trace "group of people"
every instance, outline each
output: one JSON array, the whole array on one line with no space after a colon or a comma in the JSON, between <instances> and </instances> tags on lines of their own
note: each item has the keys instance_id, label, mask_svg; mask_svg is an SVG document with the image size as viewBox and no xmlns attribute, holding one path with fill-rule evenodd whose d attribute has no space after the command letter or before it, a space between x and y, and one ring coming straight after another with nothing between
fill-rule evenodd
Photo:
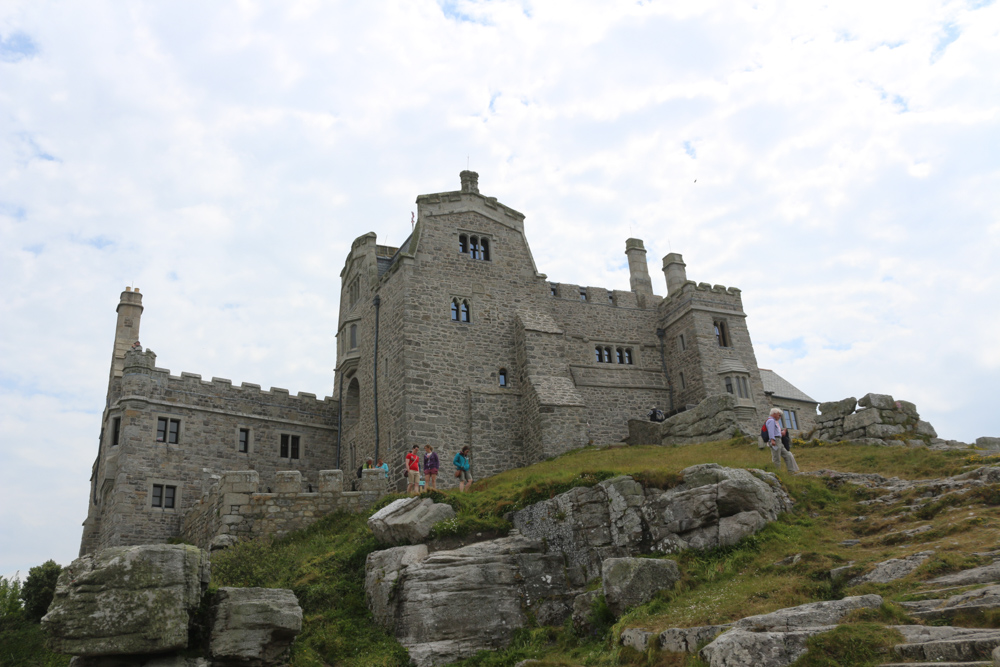
<instances>
[{"instance_id":1,"label":"group of people","mask_svg":"<svg viewBox=\"0 0 1000 667\"><path fill-rule=\"evenodd\" d=\"M405 454L405 462L408 482L407 493L415 495L420 493L420 481L421 473L425 478L427 489L437 489L436 485L440 466L440 458L431 445L427 445L421 461L418 445L414 445L409 453ZM471 490L472 480L470 469L470 446L464 446L454 457L452 462L455 469L454 475L459 481L458 485L460 493Z\"/></svg>"}]
</instances>

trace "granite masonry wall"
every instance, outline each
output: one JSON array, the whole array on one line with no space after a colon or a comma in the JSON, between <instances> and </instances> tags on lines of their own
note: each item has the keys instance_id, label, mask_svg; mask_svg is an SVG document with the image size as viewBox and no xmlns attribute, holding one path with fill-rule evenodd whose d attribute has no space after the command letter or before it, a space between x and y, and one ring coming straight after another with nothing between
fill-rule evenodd
<instances>
[{"instance_id":1,"label":"granite masonry wall","mask_svg":"<svg viewBox=\"0 0 1000 667\"><path fill-rule=\"evenodd\" d=\"M320 470L315 484L306 484L298 471L277 472L272 487L263 486L258 471L228 471L214 477L199 502L185 513L179 535L185 540L204 549L227 547L241 539L282 536L293 531L304 529L325 515L335 512L362 512L372 505L386 493L386 480L381 470L364 470L359 491L344 491L344 474L339 470Z\"/></svg>"}]
</instances>

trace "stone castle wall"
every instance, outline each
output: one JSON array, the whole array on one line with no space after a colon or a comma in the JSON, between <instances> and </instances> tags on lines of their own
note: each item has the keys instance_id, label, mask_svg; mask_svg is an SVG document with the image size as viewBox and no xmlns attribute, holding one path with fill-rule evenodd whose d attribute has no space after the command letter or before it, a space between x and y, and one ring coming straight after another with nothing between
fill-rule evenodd
<instances>
[{"instance_id":1,"label":"stone castle wall","mask_svg":"<svg viewBox=\"0 0 1000 667\"><path fill-rule=\"evenodd\" d=\"M359 491L345 491L343 471L337 470L320 470L315 484L306 484L298 471L277 472L272 487L264 486L257 471L228 471L213 479L202 498L184 515L180 533L181 538L204 549L227 547L238 540L265 537L278 537L307 527L322 517L335 512L361 512L369 507L386 493L386 481L381 470L364 470Z\"/></svg>"}]
</instances>

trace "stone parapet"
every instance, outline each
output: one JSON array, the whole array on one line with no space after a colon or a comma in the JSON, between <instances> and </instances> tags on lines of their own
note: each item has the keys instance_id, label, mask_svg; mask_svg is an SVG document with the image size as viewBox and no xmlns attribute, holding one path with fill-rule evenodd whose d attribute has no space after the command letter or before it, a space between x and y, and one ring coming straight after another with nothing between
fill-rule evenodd
<instances>
[{"instance_id":1,"label":"stone parapet","mask_svg":"<svg viewBox=\"0 0 1000 667\"><path fill-rule=\"evenodd\" d=\"M308 526L323 516L335 512L362 512L387 493L387 483L381 470L364 470L358 491L343 491L343 472L339 470L321 470L318 486L304 485L300 471L279 471L272 487L261 491L259 475L256 471L228 471L223 473L217 483L211 485L200 501L184 515L181 530L181 538L204 549L222 548L242 539L262 537L280 537Z\"/></svg>"}]
</instances>

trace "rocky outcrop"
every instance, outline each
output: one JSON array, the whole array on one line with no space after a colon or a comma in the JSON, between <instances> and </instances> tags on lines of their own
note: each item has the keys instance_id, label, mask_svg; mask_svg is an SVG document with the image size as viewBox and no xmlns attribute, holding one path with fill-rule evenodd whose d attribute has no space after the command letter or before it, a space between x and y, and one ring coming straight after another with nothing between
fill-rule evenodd
<instances>
[{"instance_id":1,"label":"rocky outcrop","mask_svg":"<svg viewBox=\"0 0 1000 667\"><path fill-rule=\"evenodd\" d=\"M906 576L915 570L933 555L935 551L923 551L898 559L890 559L877 564L871 571L850 580L847 584L852 586L864 583L887 583Z\"/></svg>"},{"instance_id":2,"label":"rocky outcrop","mask_svg":"<svg viewBox=\"0 0 1000 667\"><path fill-rule=\"evenodd\" d=\"M736 412L736 400L729 394L720 394L706 398L694 408L680 412L657 424L650 422L629 422L629 444L689 445L716 440L725 440L747 432L753 429L741 424Z\"/></svg>"},{"instance_id":3,"label":"rocky outcrop","mask_svg":"<svg viewBox=\"0 0 1000 667\"><path fill-rule=\"evenodd\" d=\"M366 588L373 608L380 610L375 620L383 627L393 632L418 667L449 663L485 649L506 647L514 630L527 626L530 613L542 624L560 624L570 615L575 597L585 582L571 577L561 552L546 552L542 543L515 536L473 544L456 550L435 552L422 557L416 550L404 552L397 548L391 556L378 551L370 555L366 567Z\"/></svg>"},{"instance_id":4,"label":"rocky outcrop","mask_svg":"<svg viewBox=\"0 0 1000 667\"><path fill-rule=\"evenodd\" d=\"M793 663L807 651L806 641L814 635L831 630L833 626L806 628L788 632L755 632L739 629L734 629L721 635L699 652L699 657L713 667L784 667Z\"/></svg>"},{"instance_id":5,"label":"rocky outcrop","mask_svg":"<svg viewBox=\"0 0 1000 667\"><path fill-rule=\"evenodd\" d=\"M610 558L603 561L602 574L602 583L604 595L609 608L617 617L632 607L640 605L652 599L659 591L671 589L680 578L680 570L673 560L641 558Z\"/></svg>"},{"instance_id":6,"label":"rocky outcrop","mask_svg":"<svg viewBox=\"0 0 1000 667\"><path fill-rule=\"evenodd\" d=\"M773 474L761 471L724 468L716 464L704 464L682 470L683 484L668 490L644 489L630 477L618 477L588 488L580 487L512 514L512 524L527 538L546 541L550 548L564 553L570 566L579 569L587 580L601 575L601 564L605 559L653 552L674 553L687 548L705 549L731 545L761 528L791 506L791 501Z\"/></svg>"},{"instance_id":7,"label":"rocky outcrop","mask_svg":"<svg viewBox=\"0 0 1000 667\"><path fill-rule=\"evenodd\" d=\"M220 588L214 597L208 621L210 635L207 647L189 646L189 637L207 587L209 575L207 553L190 545L148 545L112 548L79 558L61 572L50 611L42 620L52 651L76 656L71 663L76 667L232 667L267 667L277 664L302 626L302 612L293 593L287 590L248 588Z\"/></svg>"},{"instance_id":8,"label":"rocky outcrop","mask_svg":"<svg viewBox=\"0 0 1000 667\"><path fill-rule=\"evenodd\" d=\"M916 492L918 498L909 505L909 511L913 511L928 503L937 501L946 496L1000 483L1000 467L992 466L984 466L971 471L950 477L930 479L904 480L897 477L889 478L873 473L847 473L823 469L800 474L827 478L832 486L846 483L884 492L883 494L870 500L859 501L858 505L884 505L899 502L907 492Z\"/></svg>"},{"instance_id":9,"label":"rocky outcrop","mask_svg":"<svg viewBox=\"0 0 1000 667\"><path fill-rule=\"evenodd\" d=\"M878 608L882 603L882 598L876 594L843 598L839 600L810 603L778 610L771 613L746 617L734 623L734 628L757 632L786 632L812 627L834 625L850 612L860 609Z\"/></svg>"},{"instance_id":10,"label":"rocky outcrop","mask_svg":"<svg viewBox=\"0 0 1000 667\"><path fill-rule=\"evenodd\" d=\"M907 602L901 603L908 611L911 616L929 621L951 620L959 616L977 616L1000 608L1000 585L992 585L952 596L946 599L926 600L918 602Z\"/></svg>"},{"instance_id":11,"label":"rocky outcrop","mask_svg":"<svg viewBox=\"0 0 1000 667\"><path fill-rule=\"evenodd\" d=\"M419 543L427 539L435 523L456 517L452 506L442 503L434 503L430 498L410 497L396 500L372 515L368 520L368 524L379 542L392 545Z\"/></svg>"},{"instance_id":12,"label":"rocky outcrop","mask_svg":"<svg viewBox=\"0 0 1000 667\"><path fill-rule=\"evenodd\" d=\"M859 400L852 397L840 401L821 403L819 407L820 414L817 418L817 427L811 436L826 441L853 441L860 444L924 446L937 440L936 430L927 422L921 420L915 405L907 401L897 401L891 395L868 393Z\"/></svg>"},{"instance_id":13,"label":"rocky outcrop","mask_svg":"<svg viewBox=\"0 0 1000 667\"><path fill-rule=\"evenodd\" d=\"M81 557L63 570L59 577L50 611L42 620L52 650L59 653L81 656L99 656L169 652L187 647L189 618L201 601L203 586L208 584L208 558L203 550L187 545L149 545L145 546L112 548Z\"/></svg>"},{"instance_id":14,"label":"rocky outcrop","mask_svg":"<svg viewBox=\"0 0 1000 667\"><path fill-rule=\"evenodd\" d=\"M986 583L1000 582L1000 560L990 564L965 570L947 575L943 575L929 581L929 583L944 586L963 586Z\"/></svg>"},{"instance_id":15,"label":"rocky outcrop","mask_svg":"<svg viewBox=\"0 0 1000 667\"><path fill-rule=\"evenodd\" d=\"M672 560L629 558L638 554L730 545L761 528L792 504L773 474L705 464L682 470L683 483L669 490L646 489L627 475L605 481L589 488L579 487L509 515L515 528L507 538L489 540L451 550L431 551L422 544L370 553L366 565L366 593L376 622L399 639L419 667L452 662L481 650L506 646L513 632L533 619L543 625L560 625L572 614L575 624L586 633L597 592L584 592L586 582L604 574L603 591L610 607L618 613L673 585L681 575Z\"/></svg>"},{"instance_id":16,"label":"rocky outcrop","mask_svg":"<svg viewBox=\"0 0 1000 667\"><path fill-rule=\"evenodd\" d=\"M251 667L276 664L302 628L302 611L294 594L289 589L235 588L224 587L219 589L213 599L209 651L212 658L218 661L234 662Z\"/></svg>"}]
</instances>

